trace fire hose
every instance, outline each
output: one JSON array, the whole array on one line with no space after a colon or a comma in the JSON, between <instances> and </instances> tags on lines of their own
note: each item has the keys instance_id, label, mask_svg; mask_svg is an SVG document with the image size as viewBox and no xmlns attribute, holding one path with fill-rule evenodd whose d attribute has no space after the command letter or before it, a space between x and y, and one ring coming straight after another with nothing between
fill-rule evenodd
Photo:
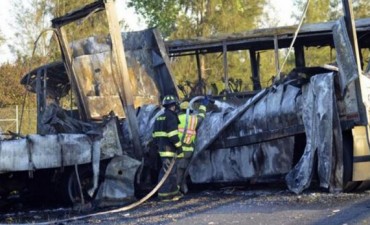
<instances>
[{"instance_id":1,"label":"fire hose","mask_svg":"<svg viewBox=\"0 0 370 225\"><path fill-rule=\"evenodd\" d=\"M46 222L42 223L37 223L43 225L49 224L64 223L88 218L96 216L106 215L108 214L122 212L130 210L135 208L143 203L149 199L156 193L166 180L170 174L173 168L177 158L177 155L175 154L167 170L162 178L154 188L145 196L139 200L129 205L116 209L100 212L79 216L74 217L66 219ZM184 128L184 132L185 134L187 129L188 123L188 118L190 114L190 110L193 110L193 106L194 102L205 98L202 96L197 96L192 99L189 103L189 105L186 111L186 120ZM180 142L183 142L184 137L185 135L184 134ZM20 225L22 224L17 224Z\"/></svg>"},{"instance_id":2,"label":"fire hose","mask_svg":"<svg viewBox=\"0 0 370 225\"><path fill-rule=\"evenodd\" d=\"M46 222L40 223L36 224L43 225L56 224L65 223L78 220L85 219L96 216L106 215L108 214L122 212L130 210L135 208L143 203L153 196L156 193L166 180L171 172L173 168L176 161L177 156L175 155L171 161L170 165L169 165L168 169L162 178L154 188L145 196L139 200L138 201L126 206L116 209L89 214L65 219ZM25 224L16 224L19 225L27 225Z\"/></svg>"}]
</instances>

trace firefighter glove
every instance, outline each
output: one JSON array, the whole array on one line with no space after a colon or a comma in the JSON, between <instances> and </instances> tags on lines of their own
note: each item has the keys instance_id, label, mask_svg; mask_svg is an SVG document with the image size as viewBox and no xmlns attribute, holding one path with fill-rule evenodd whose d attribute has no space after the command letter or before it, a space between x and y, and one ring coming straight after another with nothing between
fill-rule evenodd
<instances>
[{"instance_id":1,"label":"firefighter glove","mask_svg":"<svg viewBox=\"0 0 370 225\"><path fill-rule=\"evenodd\" d=\"M202 99L201 103L202 105L207 106L208 105L210 101L207 95L206 97L205 95L204 99Z\"/></svg>"}]
</instances>

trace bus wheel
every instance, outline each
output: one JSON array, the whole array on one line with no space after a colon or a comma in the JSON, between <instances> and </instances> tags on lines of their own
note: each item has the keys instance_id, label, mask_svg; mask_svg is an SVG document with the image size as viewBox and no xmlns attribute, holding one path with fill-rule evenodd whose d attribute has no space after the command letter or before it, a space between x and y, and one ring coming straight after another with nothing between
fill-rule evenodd
<instances>
[{"instance_id":1,"label":"bus wheel","mask_svg":"<svg viewBox=\"0 0 370 225\"><path fill-rule=\"evenodd\" d=\"M79 176L77 177L76 171L74 170L73 169L68 178L67 183L68 196L71 203L74 204L80 204L84 203L91 202L95 196L90 196L87 191L93 187L93 175L92 168L89 166L83 166L78 168L78 172ZM81 186L82 195L81 195L79 182ZM82 200L83 197L83 202Z\"/></svg>"}]
</instances>

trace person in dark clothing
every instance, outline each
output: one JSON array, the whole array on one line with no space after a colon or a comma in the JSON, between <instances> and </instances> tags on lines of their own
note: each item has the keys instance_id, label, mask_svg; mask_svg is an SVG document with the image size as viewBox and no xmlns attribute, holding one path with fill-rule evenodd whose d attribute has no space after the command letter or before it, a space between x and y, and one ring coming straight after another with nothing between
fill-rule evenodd
<instances>
[{"instance_id":1,"label":"person in dark clothing","mask_svg":"<svg viewBox=\"0 0 370 225\"><path fill-rule=\"evenodd\" d=\"M181 142L178 136L178 128L179 120L176 112L178 107L178 101L176 97L171 95L168 95L163 98L162 105L165 108L164 113L157 117L154 124L153 136L154 142L158 150L162 163L162 167L159 174L158 180L160 181L168 169L170 165L171 161L177 154L181 153ZM170 173L168 177L161 187L158 192L158 196L160 200L165 201L174 201L179 200L182 196L179 190L179 186L177 184L177 164L176 162Z\"/></svg>"}]
</instances>

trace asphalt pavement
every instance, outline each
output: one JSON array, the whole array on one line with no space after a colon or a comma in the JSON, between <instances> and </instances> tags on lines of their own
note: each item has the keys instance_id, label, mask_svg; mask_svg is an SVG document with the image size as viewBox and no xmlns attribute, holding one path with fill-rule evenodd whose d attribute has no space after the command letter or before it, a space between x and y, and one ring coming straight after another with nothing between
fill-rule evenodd
<instances>
[{"instance_id":1,"label":"asphalt pavement","mask_svg":"<svg viewBox=\"0 0 370 225\"><path fill-rule=\"evenodd\" d=\"M52 224L107 224L158 225L162 224L177 225L227 225L231 224L264 225L345 225L370 224L370 190L357 193L329 193L321 189L310 189L299 195L294 194L282 186L260 185L238 186L197 190L192 191L176 202L159 202L155 197L135 209L124 212L114 213L61 223L55 220L75 217L75 216L88 214L89 212L76 213L68 209L62 209L41 211L10 213L1 215L0 223L35 223L48 221Z\"/></svg>"}]
</instances>

